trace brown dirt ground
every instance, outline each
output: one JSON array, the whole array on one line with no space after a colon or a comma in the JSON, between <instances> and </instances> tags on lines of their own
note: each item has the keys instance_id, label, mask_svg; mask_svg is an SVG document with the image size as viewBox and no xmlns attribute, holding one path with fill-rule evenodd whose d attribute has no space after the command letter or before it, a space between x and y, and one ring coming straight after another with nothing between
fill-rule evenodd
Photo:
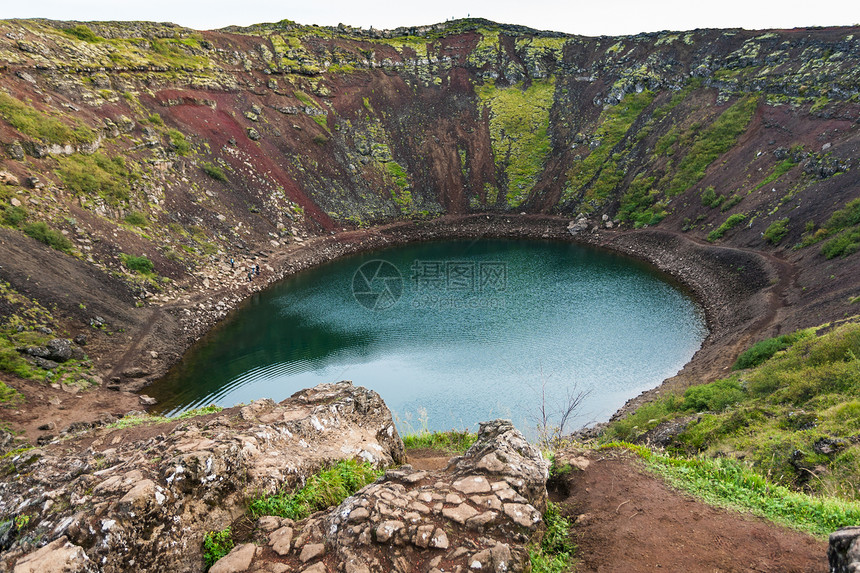
<instances>
[{"instance_id":1,"label":"brown dirt ground","mask_svg":"<svg viewBox=\"0 0 860 573\"><path fill-rule=\"evenodd\" d=\"M550 498L561 504L563 514L577 520L573 536L578 549L577 573L624 571L630 573L656 570L718 573L743 572L825 572L829 570L826 556L827 542L774 524L753 516L707 505L684 493L673 489L645 470L640 461L624 451L587 452L590 463L584 470L574 470L557 491L551 491Z\"/></svg>"}]
</instances>

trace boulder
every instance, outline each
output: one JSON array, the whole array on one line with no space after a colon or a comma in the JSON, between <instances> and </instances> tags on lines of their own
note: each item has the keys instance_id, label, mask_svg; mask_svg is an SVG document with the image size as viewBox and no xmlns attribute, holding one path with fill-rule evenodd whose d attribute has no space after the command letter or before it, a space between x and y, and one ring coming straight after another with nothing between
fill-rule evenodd
<instances>
[{"instance_id":1,"label":"boulder","mask_svg":"<svg viewBox=\"0 0 860 573\"><path fill-rule=\"evenodd\" d=\"M90 560L82 547L72 544L66 537L62 536L38 550L19 559L16 563L13 570L14 573L85 573L94 572L98 570L94 563Z\"/></svg>"},{"instance_id":2,"label":"boulder","mask_svg":"<svg viewBox=\"0 0 860 573\"><path fill-rule=\"evenodd\" d=\"M856 573L860 572L860 527L856 526L852 526L839 529L829 536L829 544L827 554L831 573Z\"/></svg>"},{"instance_id":3,"label":"boulder","mask_svg":"<svg viewBox=\"0 0 860 573\"><path fill-rule=\"evenodd\" d=\"M248 492L272 492L297 485L322 466L340 459L360 459L380 467L405 462L405 452L389 411L377 393L343 382L302 390L279 404L266 399L213 416L186 419L179 425L169 425L142 441L123 439L123 431L110 428L91 429L87 449L38 449L4 459L4 465L22 468L15 479L0 483L0 515L15 515L20 507L42 507L51 500L69 500L32 515L25 539L13 539L0 555L0 563L39 563L39 571L51 571L42 565L45 553L36 552L26 540L41 539L85 564L81 547L97 549L99 571L127 571L132 563L135 572L194 571L201 570L203 533L224 529L246 510ZM292 554L291 520L270 519L275 549ZM252 544L211 571L245 570L238 568L256 550ZM320 560L319 548L308 548L308 567ZM303 540L301 548L321 541ZM52 561L60 559L51 549Z\"/></svg>"},{"instance_id":4,"label":"boulder","mask_svg":"<svg viewBox=\"0 0 860 573\"><path fill-rule=\"evenodd\" d=\"M67 361L71 358L72 354L71 342L67 339L59 338L55 338L47 343L46 348L48 351L46 358L61 363Z\"/></svg>"}]
</instances>

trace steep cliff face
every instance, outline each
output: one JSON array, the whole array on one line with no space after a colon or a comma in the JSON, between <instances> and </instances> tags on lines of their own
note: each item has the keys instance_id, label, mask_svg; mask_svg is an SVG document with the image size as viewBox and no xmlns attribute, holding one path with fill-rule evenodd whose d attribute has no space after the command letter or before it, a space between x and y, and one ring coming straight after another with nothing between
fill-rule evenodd
<instances>
[{"instance_id":1,"label":"steep cliff face","mask_svg":"<svg viewBox=\"0 0 860 573\"><path fill-rule=\"evenodd\" d=\"M794 284L819 301L815 322L847 313L857 288L860 211L857 162L860 41L853 27L775 31L714 30L589 39L473 19L386 32L303 26L290 22L204 32L153 23L0 22L0 139L3 143L0 194L3 263L3 351L13 358L20 334L47 322L67 331L89 324L98 326L90 353L98 355L103 331L144 330L154 322L154 307L178 300L193 304L190 292L220 289L241 297L247 264L313 236L400 220L485 212L586 216L603 228L660 227L692 238L774 253L796 264ZM77 276L86 276L98 288L77 287ZM44 249L24 233L53 247Z\"/></svg>"}]
</instances>

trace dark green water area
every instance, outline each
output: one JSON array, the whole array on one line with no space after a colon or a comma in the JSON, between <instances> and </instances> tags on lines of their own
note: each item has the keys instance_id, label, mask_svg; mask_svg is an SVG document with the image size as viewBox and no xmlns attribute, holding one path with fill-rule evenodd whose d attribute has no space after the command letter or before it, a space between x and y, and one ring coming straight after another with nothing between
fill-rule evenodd
<instances>
[{"instance_id":1,"label":"dark green water area","mask_svg":"<svg viewBox=\"0 0 860 573\"><path fill-rule=\"evenodd\" d=\"M159 400L159 412L171 414L214 403L226 407L266 397L279 401L301 389L346 379L379 392L394 414L401 432L477 428L478 421L507 417L525 431L533 430L541 403L551 412L566 403L569 393L588 392L568 430L606 419L626 401L676 373L696 352L708 333L702 309L687 295L650 268L628 258L565 243L504 240L429 242L347 257L303 272L254 296L191 349L168 375L145 391Z\"/></svg>"}]
</instances>

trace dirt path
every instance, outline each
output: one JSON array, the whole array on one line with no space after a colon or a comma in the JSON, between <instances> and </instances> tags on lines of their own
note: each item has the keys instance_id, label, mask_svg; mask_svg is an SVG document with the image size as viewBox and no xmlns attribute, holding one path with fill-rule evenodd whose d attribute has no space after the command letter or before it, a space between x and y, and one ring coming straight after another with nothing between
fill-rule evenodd
<instances>
[{"instance_id":1,"label":"dirt path","mask_svg":"<svg viewBox=\"0 0 860 573\"><path fill-rule=\"evenodd\" d=\"M683 493L674 490L644 470L640 462L625 452L589 452L586 456L589 462L584 470L574 470L560 490L551 492L551 497L562 505L563 513L579 520L574 529L574 538L578 548L578 573L600 572L681 571L717 573L740 572L827 572L826 542L770 523L758 518L708 506Z\"/></svg>"}]
</instances>

